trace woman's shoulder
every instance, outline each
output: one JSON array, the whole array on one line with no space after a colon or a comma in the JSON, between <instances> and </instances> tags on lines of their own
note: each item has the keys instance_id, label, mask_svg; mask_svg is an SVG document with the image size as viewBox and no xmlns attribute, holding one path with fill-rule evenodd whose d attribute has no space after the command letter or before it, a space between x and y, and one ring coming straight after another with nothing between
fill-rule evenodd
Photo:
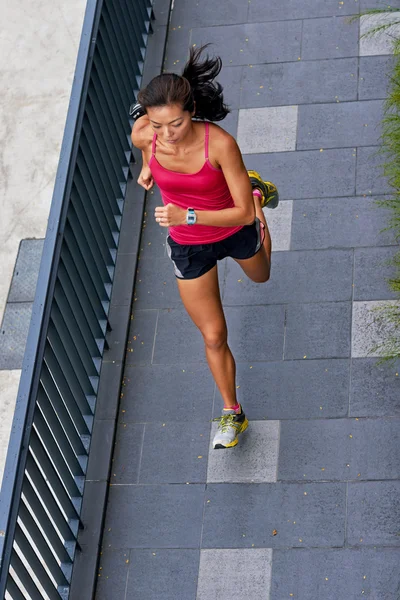
<instances>
[{"instance_id":1,"label":"woman's shoulder","mask_svg":"<svg viewBox=\"0 0 400 600\"><path fill-rule=\"evenodd\" d=\"M209 142L210 146L214 151L218 153L230 151L237 148L237 143L234 137L218 125L214 123L209 123Z\"/></svg>"},{"instance_id":2,"label":"woman's shoulder","mask_svg":"<svg viewBox=\"0 0 400 600\"><path fill-rule=\"evenodd\" d=\"M131 137L132 142L134 146L141 150L146 150L152 143L154 132L151 126L147 115L137 119L132 128Z\"/></svg>"}]
</instances>

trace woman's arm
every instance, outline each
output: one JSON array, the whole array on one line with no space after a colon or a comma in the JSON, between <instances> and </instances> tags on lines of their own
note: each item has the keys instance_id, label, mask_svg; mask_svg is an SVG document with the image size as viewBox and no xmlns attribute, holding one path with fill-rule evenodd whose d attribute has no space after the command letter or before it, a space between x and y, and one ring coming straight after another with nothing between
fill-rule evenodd
<instances>
[{"instance_id":1,"label":"woman's arm","mask_svg":"<svg viewBox=\"0 0 400 600\"><path fill-rule=\"evenodd\" d=\"M255 219L255 206L253 201L251 184L238 146L234 138L221 129L212 127L212 146L211 153L221 167L228 185L235 207L213 211L196 210L197 224L221 227L232 227L252 224ZM173 226L186 224L186 210L175 205L169 204L164 207L156 208L155 218L163 218L159 225L166 226Z\"/></svg>"}]
</instances>

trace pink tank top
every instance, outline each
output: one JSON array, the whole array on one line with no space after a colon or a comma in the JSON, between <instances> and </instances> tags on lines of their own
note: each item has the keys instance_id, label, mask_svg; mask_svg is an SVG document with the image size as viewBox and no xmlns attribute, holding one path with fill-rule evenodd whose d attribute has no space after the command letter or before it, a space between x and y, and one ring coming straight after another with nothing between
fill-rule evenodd
<instances>
[{"instance_id":1,"label":"pink tank top","mask_svg":"<svg viewBox=\"0 0 400 600\"><path fill-rule=\"evenodd\" d=\"M186 174L172 171L164 168L155 157L156 149L157 133L154 134L152 146L152 154L149 165L154 180L159 187L164 205L172 203L186 209L190 207L196 210L220 210L234 207L234 203L224 176L222 170L214 168L209 160L208 155L209 123L205 122L205 161L203 166L196 174ZM170 227L169 234L175 242L185 245L196 245L212 243L223 240L240 230L243 226L229 227L219 227L194 224L190 226L184 225Z\"/></svg>"}]
</instances>

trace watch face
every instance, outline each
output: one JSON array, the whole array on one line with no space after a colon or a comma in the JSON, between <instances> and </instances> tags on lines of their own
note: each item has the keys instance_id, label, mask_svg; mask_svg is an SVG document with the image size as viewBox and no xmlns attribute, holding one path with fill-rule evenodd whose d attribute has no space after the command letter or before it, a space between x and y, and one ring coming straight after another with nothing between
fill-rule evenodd
<instances>
[{"instance_id":1,"label":"watch face","mask_svg":"<svg viewBox=\"0 0 400 600\"><path fill-rule=\"evenodd\" d=\"M194 209L188 209L187 218L187 223L188 225L192 225L195 224L197 219Z\"/></svg>"}]
</instances>

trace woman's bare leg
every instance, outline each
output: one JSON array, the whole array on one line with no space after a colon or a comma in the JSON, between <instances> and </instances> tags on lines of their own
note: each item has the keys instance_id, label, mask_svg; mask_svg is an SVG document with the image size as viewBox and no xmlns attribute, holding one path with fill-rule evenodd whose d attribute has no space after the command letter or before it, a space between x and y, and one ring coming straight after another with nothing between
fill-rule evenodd
<instances>
[{"instance_id":1,"label":"woman's bare leg","mask_svg":"<svg viewBox=\"0 0 400 600\"><path fill-rule=\"evenodd\" d=\"M234 359L227 342L227 329L221 301L218 279L217 266L199 278L188 280L177 279L178 287L182 301L189 315L202 334L204 339L207 362L223 399L225 409L237 405L236 390L236 368Z\"/></svg>"}]
</instances>

